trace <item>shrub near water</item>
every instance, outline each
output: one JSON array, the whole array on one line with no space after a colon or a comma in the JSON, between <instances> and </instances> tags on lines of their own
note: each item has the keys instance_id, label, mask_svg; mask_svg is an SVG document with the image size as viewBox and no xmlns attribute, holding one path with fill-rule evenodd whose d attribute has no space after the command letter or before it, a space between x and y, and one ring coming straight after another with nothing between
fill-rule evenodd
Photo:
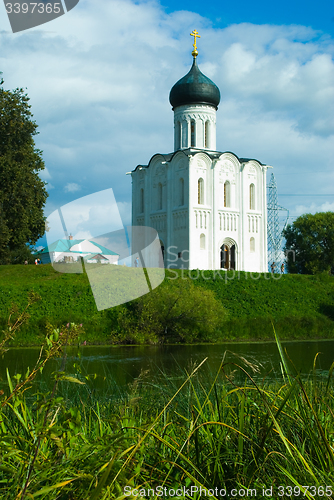
<instances>
[{"instance_id":1,"label":"shrub near water","mask_svg":"<svg viewBox=\"0 0 334 500\"><path fill-rule=\"evenodd\" d=\"M217 338L217 331L227 317L227 311L217 299L211 290L204 290L197 287L189 280L176 280L167 282L155 289L150 293L122 308L118 316L118 331L113 334L113 342L134 342L138 343L179 342L210 341Z\"/></svg>"}]
</instances>

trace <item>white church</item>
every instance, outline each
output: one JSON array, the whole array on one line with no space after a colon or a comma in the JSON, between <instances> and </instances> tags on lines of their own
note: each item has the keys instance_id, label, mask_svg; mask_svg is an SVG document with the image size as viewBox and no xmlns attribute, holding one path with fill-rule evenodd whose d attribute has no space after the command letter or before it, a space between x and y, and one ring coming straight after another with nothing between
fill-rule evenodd
<instances>
[{"instance_id":1,"label":"white church","mask_svg":"<svg viewBox=\"0 0 334 500\"><path fill-rule=\"evenodd\" d=\"M198 69L196 39L200 35L194 30L193 63L189 72L172 87L169 98L174 114L174 152L167 154L155 154L146 165L138 165L132 172L132 225L153 227L158 232L163 255L165 268L241 270L251 272L267 272L267 219L266 176L267 166L255 159L239 158L235 153L216 151L216 114L220 100L220 92L217 86Z\"/></svg>"}]
</instances>

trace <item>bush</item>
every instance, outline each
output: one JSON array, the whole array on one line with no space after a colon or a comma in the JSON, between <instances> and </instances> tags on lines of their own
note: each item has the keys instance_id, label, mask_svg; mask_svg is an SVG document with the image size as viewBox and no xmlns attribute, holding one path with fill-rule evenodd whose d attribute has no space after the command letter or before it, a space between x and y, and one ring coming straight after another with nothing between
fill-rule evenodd
<instances>
[{"instance_id":1,"label":"bush","mask_svg":"<svg viewBox=\"0 0 334 500\"><path fill-rule=\"evenodd\" d=\"M214 292L197 287L189 280L180 279L166 282L148 294L122 308L118 316L118 336L114 334L114 340L141 343L146 342L151 343L178 342L209 341L214 339L215 335L222 323L227 317L227 312L220 302L215 297Z\"/></svg>"}]
</instances>

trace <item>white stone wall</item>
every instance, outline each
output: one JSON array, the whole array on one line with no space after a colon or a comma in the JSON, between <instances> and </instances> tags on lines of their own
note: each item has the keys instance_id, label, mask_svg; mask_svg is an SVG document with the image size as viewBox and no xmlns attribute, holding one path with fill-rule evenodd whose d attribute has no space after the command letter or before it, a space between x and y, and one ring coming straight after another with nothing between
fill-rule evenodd
<instances>
[{"instance_id":1,"label":"white stone wall","mask_svg":"<svg viewBox=\"0 0 334 500\"><path fill-rule=\"evenodd\" d=\"M174 150L184 149L192 147L216 151L216 110L212 106L198 105L193 105L191 106L180 106L175 109L174 114ZM193 121L195 125L194 129L194 145L191 144L191 122Z\"/></svg>"},{"instance_id":2,"label":"white stone wall","mask_svg":"<svg viewBox=\"0 0 334 500\"><path fill-rule=\"evenodd\" d=\"M138 167L132 174L132 225L153 227L158 231L160 240L165 252L165 267L197 269L221 269L221 247L225 244L228 248L235 247L235 270L258 272L267 272L267 231L266 168L253 159L241 164L233 153L222 153L210 156L216 149L216 109L210 105L178 106L174 111L174 154L165 156L158 154L152 157L147 167ZM253 185L253 203L250 202L250 185ZM191 128L192 120L194 123L193 138Z\"/></svg>"},{"instance_id":3,"label":"white stone wall","mask_svg":"<svg viewBox=\"0 0 334 500\"><path fill-rule=\"evenodd\" d=\"M217 159L212 160L204 151L189 156L186 151L179 151L167 163L162 155L155 155L147 168L138 169L132 173L133 185L133 225L145 225L155 228L165 249L165 267L171 267L197 269L220 269L220 249L222 245L235 246L236 252L236 269L255 272L267 272L266 191L266 167L253 160L241 165L237 157L230 153L224 153ZM144 213L137 213L136 208L141 186L149 186L145 195ZM224 207L224 185L227 180L230 184L230 206ZM198 204L198 179L203 179L203 197ZM250 208L250 184L254 184L254 209ZM162 206L159 210L159 193L157 187L162 184ZM183 182L183 200L181 200L181 178Z\"/></svg>"}]
</instances>

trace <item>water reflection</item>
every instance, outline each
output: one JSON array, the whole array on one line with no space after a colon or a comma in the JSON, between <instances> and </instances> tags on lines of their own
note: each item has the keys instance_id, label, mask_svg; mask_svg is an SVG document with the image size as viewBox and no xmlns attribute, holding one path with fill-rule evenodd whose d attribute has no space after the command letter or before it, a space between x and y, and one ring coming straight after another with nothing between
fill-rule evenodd
<instances>
[{"instance_id":1,"label":"water reflection","mask_svg":"<svg viewBox=\"0 0 334 500\"><path fill-rule=\"evenodd\" d=\"M90 390L103 390L107 387L119 395L145 371L147 378L163 379L167 375L169 379L185 377L185 372L189 373L194 366L199 364L204 358L208 358L200 371L204 378L215 375L224 357L226 362L241 363L239 356L245 358L250 362L259 366L260 372L255 377L281 377L280 359L276 343L226 343L217 345L181 345L159 346L88 346L80 347L79 351L73 348L67 350L66 370L72 374L77 373L79 377L91 375ZM311 371L316 354L321 353L317 359L317 368L319 374L328 370L334 359L334 341L283 342L283 344L289 358L297 370L306 375ZM33 368L40 350L36 348L9 349L1 361L0 368L0 384L6 384L6 367L10 373L25 373L28 367ZM60 368L61 360L52 360L45 368L41 377L46 386L51 379L51 374ZM72 365L80 366L80 370Z\"/></svg>"}]
</instances>

